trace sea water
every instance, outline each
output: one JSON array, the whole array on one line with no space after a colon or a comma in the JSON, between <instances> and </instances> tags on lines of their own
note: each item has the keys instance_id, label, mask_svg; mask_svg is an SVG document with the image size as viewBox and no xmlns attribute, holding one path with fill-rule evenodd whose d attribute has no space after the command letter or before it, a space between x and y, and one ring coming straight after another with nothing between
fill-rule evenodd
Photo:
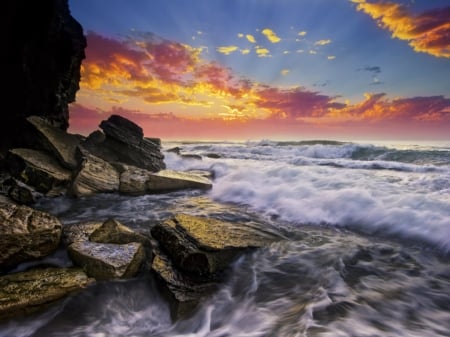
<instances>
[{"instance_id":1,"label":"sea water","mask_svg":"<svg viewBox=\"0 0 450 337\"><path fill-rule=\"evenodd\" d=\"M164 151L178 145L183 153L202 155L202 160L181 157L174 153L165 152L165 160L169 168L180 170L200 169L214 172L214 188L208 192L190 191L135 197L107 194L78 199L62 198L40 201L37 207L55 214L66 224L89 220L102 220L113 217L138 231L148 234L152 226L178 212L239 222L252 221L278 229L287 239L243 256L233 264L219 290L204 302L189 319L171 321L169 306L158 292L153 274L125 281L102 282L70 297L37 315L0 324L0 336L93 336L216 336L304 336L339 337L450 336L450 144L378 144L326 141L280 142L261 141L241 143L182 143L164 144ZM65 266L71 265L64 252L59 251L44 262Z\"/></svg>"}]
</instances>

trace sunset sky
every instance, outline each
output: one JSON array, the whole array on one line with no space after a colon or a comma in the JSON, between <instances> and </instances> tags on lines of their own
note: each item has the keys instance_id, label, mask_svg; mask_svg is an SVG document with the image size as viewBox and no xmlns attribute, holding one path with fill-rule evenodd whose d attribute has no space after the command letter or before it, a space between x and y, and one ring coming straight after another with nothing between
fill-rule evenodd
<instances>
[{"instance_id":1,"label":"sunset sky","mask_svg":"<svg viewBox=\"0 0 450 337\"><path fill-rule=\"evenodd\" d=\"M450 140L450 0L212 0L69 0L72 14L83 26L88 45L82 67L82 79L76 101L70 108L70 131L87 135L111 114L120 114L138 123L147 135L170 140L325 139L359 140L364 139Z\"/></svg>"}]
</instances>

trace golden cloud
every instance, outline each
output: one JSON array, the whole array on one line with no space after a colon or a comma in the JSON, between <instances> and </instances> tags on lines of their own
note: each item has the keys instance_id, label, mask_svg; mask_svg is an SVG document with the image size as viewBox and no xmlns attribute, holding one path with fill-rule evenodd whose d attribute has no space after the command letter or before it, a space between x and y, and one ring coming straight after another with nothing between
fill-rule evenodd
<instances>
[{"instance_id":1,"label":"golden cloud","mask_svg":"<svg viewBox=\"0 0 450 337\"><path fill-rule=\"evenodd\" d=\"M248 41L252 43L256 43L256 40L254 36L250 34L247 34L246 37Z\"/></svg>"},{"instance_id":2,"label":"golden cloud","mask_svg":"<svg viewBox=\"0 0 450 337\"><path fill-rule=\"evenodd\" d=\"M414 51L427 53L437 57L441 57L450 58L450 7L448 7L427 11L415 16L409 13L404 5L386 1L370 3L365 0L350 0L357 4L357 10L365 12L375 20L381 28L389 30L394 38L407 41Z\"/></svg>"},{"instance_id":3,"label":"golden cloud","mask_svg":"<svg viewBox=\"0 0 450 337\"><path fill-rule=\"evenodd\" d=\"M255 51L259 58L260 57L269 57L270 55L270 51L268 49L261 47L256 47Z\"/></svg>"},{"instance_id":4,"label":"golden cloud","mask_svg":"<svg viewBox=\"0 0 450 337\"><path fill-rule=\"evenodd\" d=\"M229 55L239 49L237 46L221 46L216 48L217 52L227 55Z\"/></svg>"},{"instance_id":5,"label":"golden cloud","mask_svg":"<svg viewBox=\"0 0 450 337\"><path fill-rule=\"evenodd\" d=\"M281 41L281 39L277 36L275 32L270 29L266 28L262 30L262 34L265 35L268 40L273 43L277 43Z\"/></svg>"},{"instance_id":6,"label":"golden cloud","mask_svg":"<svg viewBox=\"0 0 450 337\"><path fill-rule=\"evenodd\" d=\"M323 40L319 40L314 43L314 45L318 46L319 45L321 46L326 45L331 43L331 40L329 39L321 39Z\"/></svg>"}]
</instances>

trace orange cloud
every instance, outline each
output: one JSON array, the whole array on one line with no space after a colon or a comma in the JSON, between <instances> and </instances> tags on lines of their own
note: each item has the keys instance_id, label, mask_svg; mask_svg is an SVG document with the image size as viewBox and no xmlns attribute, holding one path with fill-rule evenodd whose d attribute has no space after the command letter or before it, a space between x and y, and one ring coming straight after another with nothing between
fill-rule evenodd
<instances>
[{"instance_id":1,"label":"orange cloud","mask_svg":"<svg viewBox=\"0 0 450 337\"><path fill-rule=\"evenodd\" d=\"M357 9L366 13L376 20L379 26L392 32L392 37L408 41L409 45L417 52L423 52L438 57L450 58L450 7L448 7L427 11L415 16L409 13L406 7L397 3L382 1L371 3L364 0L350 0L358 4Z\"/></svg>"}]
</instances>

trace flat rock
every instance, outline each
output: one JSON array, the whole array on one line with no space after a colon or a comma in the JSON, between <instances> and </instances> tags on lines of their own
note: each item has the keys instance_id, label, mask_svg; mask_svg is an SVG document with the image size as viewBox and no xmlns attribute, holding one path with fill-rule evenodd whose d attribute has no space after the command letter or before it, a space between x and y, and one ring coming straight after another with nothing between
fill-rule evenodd
<instances>
[{"instance_id":1,"label":"flat rock","mask_svg":"<svg viewBox=\"0 0 450 337\"><path fill-rule=\"evenodd\" d=\"M62 165L70 169L74 169L78 167L78 163L76 155L77 147L80 143L82 137L80 136L67 133L60 129L53 126L42 118L37 116L31 116L26 119L36 130L38 132L43 148L56 156L56 157Z\"/></svg>"},{"instance_id":2,"label":"flat rock","mask_svg":"<svg viewBox=\"0 0 450 337\"><path fill-rule=\"evenodd\" d=\"M119 190L119 174L115 168L109 163L102 159L91 154L87 150L80 149L82 156L82 161L81 166L73 181L71 192L76 196L83 196L90 195L101 192L114 192Z\"/></svg>"},{"instance_id":3,"label":"flat rock","mask_svg":"<svg viewBox=\"0 0 450 337\"><path fill-rule=\"evenodd\" d=\"M106 243L125 244L134 242L143 244L144 246L146 245L151 246L150 240L145 236L134 231L128 227L122 224L118 221L114 219L108 219L99 227L94 230L89 236L89 240L92 242L102 243Z\"/></svg>"},{"instance_id":4,"label":"flat rock","mask_svg":"<svg viewBox=\"0 0 450 337\"><path fill-rule=\"evenodd\" d=\"M58 246L60 242L61 232L61 223L57 218L47 213L35 210L26 206L21 206L9 203L0 203L0 267L10 267L22 262L41 258L53 252Z\"/></svg>"},{"instance_id":5,"label":"flat rock","mask_svg":"<svg viewBox=\"0 0 450 337\"><path fill-rule=\"evenodd\" d=\"M97 243L86 241L84 242L75 242L68 247L68 251L70 256L75 263L83 268L89 276L93 277L98 280L105 280L121 278L128 278L134 276L138 271L145 258L145 253L141 243L115 244Z\"/></svg>"},{"instance_id":6,"label":"flat rock","mask_svg":"<svg viewBox=\"0 0 450 337\"><path fill-rule=\"evenodd\" d=\"M47 193L55 188L66 187L70 182L72 175L71 171L61 166L58 161L45 152L31 149L18 148L10 150L8 154L8 163L9 169L12 175L26 184L35 188L38 192Z\"/></svg>"},{"instance_id":7,"label":"flat rock","mask_svg":"<svg viewBox=\"0 0 450 337\"><path fill-rule=\"evenodd\" d=\"M211 181L203 176L192 173L170 170L162 170L148 176L147 183L148 192L153 193L165 192L192 188L195 189L201 189L206 190L212 188L212 184Z\"/></svg>"},{"instance_id":8,"label":"flat rock","mask_svg":"<svg viewBox=\"0 0 450 337\"><path fill-rule=\"evenodd\" d=\"M161 248L172 260L177 267L188 274L207 277L223 270L238 256L248 249L266 246L272 242L283 239L281 235L272 231L266 230L259 224L253 223L239 224L231 223L209 218L198 217L184 214L177 214L175 217L153 227L151 232L153 237L158 241Z\"/></svg>"},{"instance_id":9,"label":"flat rock","mask_svg":"<svg viewBox=\"0 0 450 337\"><path fill-rule=\"evenodd\" d=\"M82 289L95 281L89 277L79 268L47 268L32 270L0 276L0 320L7 319L35 312L46 307L56 301L63 298L72 293Z\"/></svg>"}]
</instances>

